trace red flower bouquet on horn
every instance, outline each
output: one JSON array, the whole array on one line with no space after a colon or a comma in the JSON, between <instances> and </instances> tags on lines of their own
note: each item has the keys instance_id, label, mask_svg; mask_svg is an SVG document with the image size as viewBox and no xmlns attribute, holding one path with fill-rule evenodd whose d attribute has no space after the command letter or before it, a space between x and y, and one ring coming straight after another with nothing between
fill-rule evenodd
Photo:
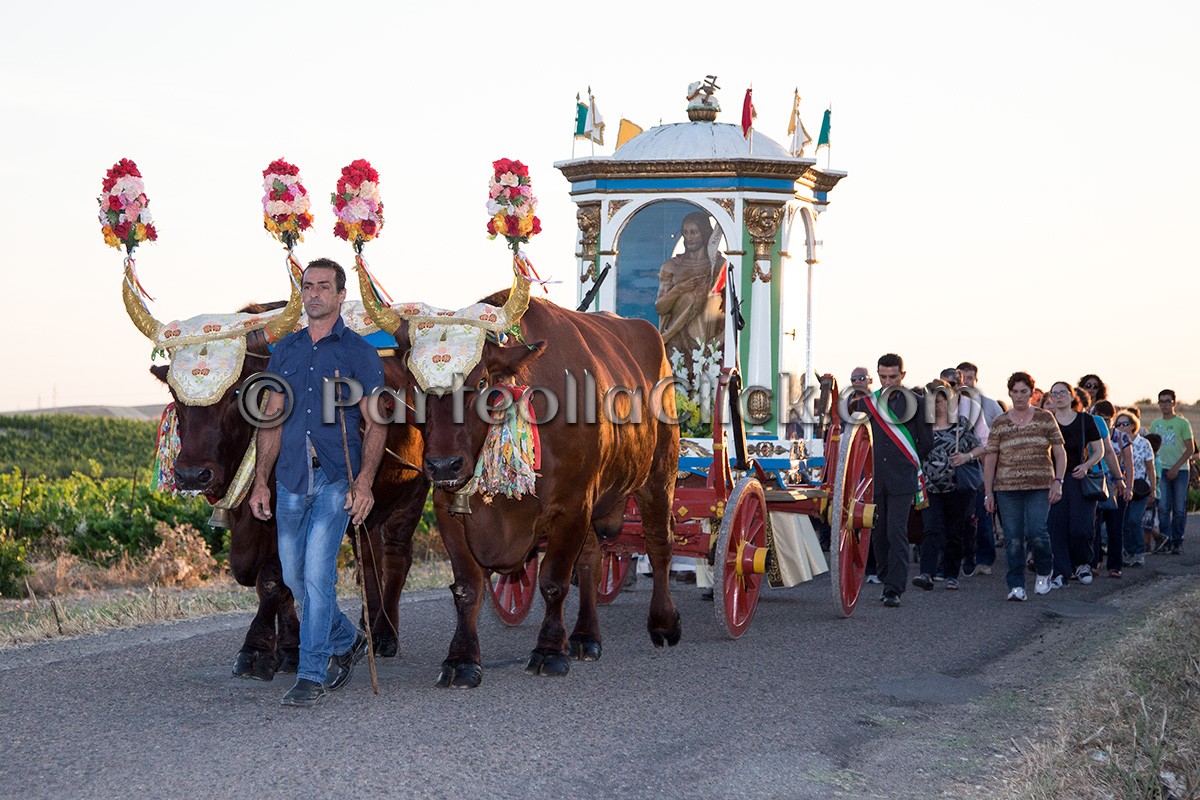
<instances>
[{"instance_id":1,"label":"red flower bouquet on horn","mask_svg":"<svg viewBox=\"0 0 1200 800\"><path fill-rule=\"evenodd\" d=\"M334 227L334 235L354 244L356 252L361 253L362 245L379 236L384 221L383 208L378 187L379 174L365 159L358 159L342 169L335 192L330 197L337 220Z\"/></svg>"},{"instance_id":2,"label":"red flower bouquet on horn","mask_svg":"<svg viewBox=\"0 0 1200 800\"><path fill-rule=\"evenodd\" d=\"M144 241L156 241L157 234L152 217L148 209L149 201L145 193L141 174L133 161L123 158L108 170L102 185L102 193L99 199L99 216L105 241L110 246L116 248L124 247L130 256L138 244Z\"/></svg>"},{"instance_id":3,"label":"red flower bouquet on horn","mask_svg":"<svg viewBox=\"0 0 1200 800\"><path fill-rule=\"evenodd\" d=\"M533 195L527 166L519 161L503 158L493 162L494 173L489 182L489 198L487 202L487 210L490 218L486 228L491 239L502 234L515 252L534 235L541 232L540 219L535 215L537 200Z\"/></svg>"},{"instance_id":4,"label":"red flower bouquet on horn","mask_svg":"<svg viewBox=\"0 0 1200 800\"><path fill-rule=\"evenodd\" d=\"M282 159L276 159L263 171L264 183L263 211L264 215L264 228L290 250L299 242L303 241L303 231L312 226L313 218L310 212L311 203L307 191L300 180L298 168Z\"/></svg>"}]
</instances>

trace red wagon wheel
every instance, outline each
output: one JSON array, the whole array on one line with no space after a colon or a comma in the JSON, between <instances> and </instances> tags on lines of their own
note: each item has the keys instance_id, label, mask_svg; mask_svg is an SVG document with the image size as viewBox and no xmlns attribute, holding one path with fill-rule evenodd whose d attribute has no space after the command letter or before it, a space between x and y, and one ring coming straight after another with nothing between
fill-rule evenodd
<instances>
[{"instance_id":1,"label":"red wagon wheel","mask_svg":"<svg viewBox=\"0 0 1200 800\"><path fill-rule=\"evenodd\" d=\"M509 626L517 626L529 615L537 590L538 559L535 553L526 563L523 569L514 574L501 574L489 573L487 581L493 608L502 622Z\"/></svg>"},{"instance_id":2,"label":"red wagon wheel","mask_svg":"<svg viewBox=\"0 0 1200 800\"><path fill-rule=\"evenodd\" d=\"M736 484L727 502L717 538L714 567L714 602L717 619L735 640L744 634L755 612L766 567L768 514L761 484L754 476L745 476Z\"/></svg>"},{"instance_id":3,"label":"red wagon wheel","mask_svg":"<svg viewBox=\"0 0 1200 800\"><path fill-rule=\"evenodd\" d=\"M631 556L628 554L603 551L601 559L598 586L598 602L603 605L610 604L622 591L631 561Z\"/></svg>"},{"instance_id":4,"label":"red wagon wheel","mask_svg":"<svg viewBox=\"0 0 1200 800\"><path fill-rule=\"evenodd\" d=\"M629 553L614 552L604 549L602 544L602 554L598 582L598 602L603 605L610 604L622 591L632 558ZM624 526L628 527L632 523L640 528L641 520L640 510L634 496L630 495L626 501Z\"/></svg>"},{"instance_id":5,"label":"red wagon wheel","mask_svg":"<svg viewBox=\"0 0 1200 800\"><path fill-rule=\"evenodd\" d=\"M843 616L849 617L853 614L860 595L864 579L875 507L873 501L873 441L869 423L849 426L841 438L830 497L831 523L830 569L834 604Z\"/></svg>"}]
</instances>

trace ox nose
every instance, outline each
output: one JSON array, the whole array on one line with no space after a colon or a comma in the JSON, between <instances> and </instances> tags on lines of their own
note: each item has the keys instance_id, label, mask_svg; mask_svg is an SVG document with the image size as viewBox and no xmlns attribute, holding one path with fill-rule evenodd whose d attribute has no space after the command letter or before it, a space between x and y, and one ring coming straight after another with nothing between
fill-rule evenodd
<instances>
[{"instance_id":1,"label":"ox nose","mask_svg":"<svg viewBox=\"0 0 1200 800\"><path fill-rule=\"evenodd\" d=\"M428 477L435 482L452 481L458 478L463 465L463 458L458 456L451 456L447 457L425 457L425 470Z\"/></svg>"},{"instance_id":2,"label":"ox nose","mask_svg":"<svg viewBox=\"0 0 1200 800\"><path fill-rule=\"evenodd\" d=\"M212 480L213 474L211 469L203 467L175 467L176 483L180 489L189 490L202 490L208 487Z\"/></svg>"}]
</instances>

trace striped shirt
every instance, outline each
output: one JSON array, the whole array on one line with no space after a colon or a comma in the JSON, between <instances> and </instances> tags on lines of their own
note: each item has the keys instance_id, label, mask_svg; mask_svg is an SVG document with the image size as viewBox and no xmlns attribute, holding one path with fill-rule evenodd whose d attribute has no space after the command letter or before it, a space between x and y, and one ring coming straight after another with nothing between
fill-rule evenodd
<instances>
[{"instance_id":1,"label":"striped shirt","mask_svg":"<svg viewBox=\"0 0 1200 800\"><path fill-rule=\"evenodd\" d=\"M992 491L1007 491L1049 489L1054 477L1051 447L1063 444L1063 436L1053 415L1041 409L1033 408L1034 414L1030 422L1019 426L1012 421L1010 412L1002 414L993 420L986 449L987 454L998 456Z\"/></svg>"}]
</instances>

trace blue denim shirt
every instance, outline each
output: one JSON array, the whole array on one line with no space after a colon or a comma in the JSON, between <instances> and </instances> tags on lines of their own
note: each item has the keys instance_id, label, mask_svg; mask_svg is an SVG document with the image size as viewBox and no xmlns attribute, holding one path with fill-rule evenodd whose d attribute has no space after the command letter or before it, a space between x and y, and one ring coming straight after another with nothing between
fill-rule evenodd
<instances>
[{"instance_id":1,"label":"blue denim shirt","mask_svg":"<svg viewBox=\"0 0 1200 800\"><path fill-rule=\"evenodd\" d=\"M267 369L279 375L287 382L293 393L294 405L282 427L281 449L275 469L277 481L293 493L307 493L311 461L308 445L310 441L327 479L334 482L346 480L346 464L340 423L336 414L331 424L322 423L322 390L324 377L333 378L335 368L343 378L353 378L362 384L364 396L383 384L383 365L375 349L358 334L347 328L340 315L329 334L314 344L306 328L284 337L274 348ZM343 407L351 469L356 477L360 468L362 443L359 426L362 416L359 406ZM344 397L345 385L338 392Z\"/></svg>"}]
</instances>

